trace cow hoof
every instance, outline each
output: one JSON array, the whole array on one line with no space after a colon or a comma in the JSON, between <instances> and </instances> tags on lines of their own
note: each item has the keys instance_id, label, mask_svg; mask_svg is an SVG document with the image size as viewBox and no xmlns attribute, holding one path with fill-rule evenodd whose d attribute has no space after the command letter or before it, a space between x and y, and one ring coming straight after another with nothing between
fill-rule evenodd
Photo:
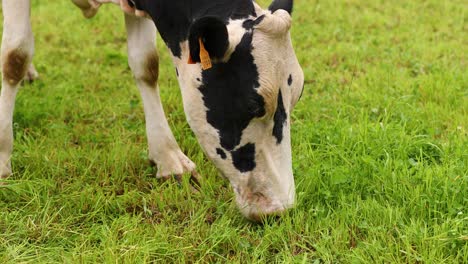
<instances>
[{"instance_id":1,"label":"cow hoof","mask_svg":"<svg viewBox=\"0 0 468 264\"><path fill-rule=\"evenodd\" d=\"M157 167L156 177L164 180L175 179L179 184L182 183L183 177L186 175L190 175L190 183L192 190L197 192L200 187L200 177L196 170L196 165L184 154L180 150L175 152L168 152L160 162L155 162L155 159L150 158L150 164Z\"/></svg>"},{"instance_id":2,"label":"cow hoof","mask_svg":"<svg viewBox=\"0 0 468 264\"><path fill-rule=\"evenodd\" d=\"M33 64L30 64L30 66L28 68L26 75L24 79L25 82L29 82L30 83L39 78L39 75L35 68Z\"/></svg>"},{"instance_id":3,"label":"cow hoof","mask_svg":"<svg viewBox=\"0 0 468 264\"><path fill-rule=\"evenodd\" d=\"M177 151L172 151L168 152L162 157L158 161L150 156L150 163L156 166L157 170L156 177L159 178L169 178L173 175L182 175L186 173L191 173L195 171L196 165L184 154L179 150Z\"/></svg>"}]
</instances>

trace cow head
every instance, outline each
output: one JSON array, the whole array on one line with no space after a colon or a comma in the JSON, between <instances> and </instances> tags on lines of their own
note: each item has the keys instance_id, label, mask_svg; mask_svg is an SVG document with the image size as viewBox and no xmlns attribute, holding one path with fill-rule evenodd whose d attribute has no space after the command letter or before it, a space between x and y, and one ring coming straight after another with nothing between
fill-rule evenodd
<instances>
[{"instance_id":1,"label":"cow head","mask_svg":"<svg viewBox=\"0 0 468 264\"><path fill-rule=\"evenodd\" d=\"M290 133L290 113L299 98L303 88L303 73L292 46L290 36L292 0L280 0L274 2L267 11L255 5L255 16L241 19L231 19L227 22L215 17L204 17L194 21L189 30L189 39L184 52L190 54L191 61L200 63L200 38L214 65L209 69L203 70L198 66L190 66L178 75L183 88L184 106L188 121L204 151L224 176L230 181L236 196L237 203L242 213L249 219L258 220L264 216L279 213L293 206L295 199L295 188L292 167Z\"/></svg>"}]
</instances>

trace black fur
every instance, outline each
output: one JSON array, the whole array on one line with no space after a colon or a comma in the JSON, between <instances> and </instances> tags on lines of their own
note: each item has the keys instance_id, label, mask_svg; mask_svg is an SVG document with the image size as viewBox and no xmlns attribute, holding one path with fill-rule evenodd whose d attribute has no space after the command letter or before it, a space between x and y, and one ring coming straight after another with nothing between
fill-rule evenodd
<instances>
[{"instance_id":1,"label":"black fur","mask_svg":"<svg viewBox=\"0 0 468 264\"><path fill-rule=\"evenodd\" d=\"M268 9L273 13L274 12L279 9L281 9L285 10L290 14L292 13L293 7L293 0L274 0Z\"/></svg>"},{"instance_id":2,"label":"black fur","mask_svg":"<svg viewBox=\"0 0 468 264\"><path fill-rule=\"evenodd\" d=\"M217 147L216 151L219 156L223 159L226 159L227 157L225 153L222 149L218 148Z\"/></svg>"},{"instance_id":3,"label":"black fur","mask_svg":"<svg viewBox=\"0 0 468 264\"><path fill-rule=\"evenodd\" d=\"M280 144L283 138L283 129L284 125L286 122L287 118L287 114L284 107L282 95L281 90L278 95L277 103L277 107L276 111L274 115L274 125L272 134L274 135L277 140L277 144Z\"/></svg>"},{"instance_id":4,"label":"black fur","mask_svg":"<svg viewBox=\"0 0 468 264\"><path fill-rule=\"evenodd\" d=\"M245 145L234 151L232 151L232 157L233 165L241 172L247 172L251 171L256 167L255 156L255 145L251 143L249 143Z\"/></svg>"}]
</instances>

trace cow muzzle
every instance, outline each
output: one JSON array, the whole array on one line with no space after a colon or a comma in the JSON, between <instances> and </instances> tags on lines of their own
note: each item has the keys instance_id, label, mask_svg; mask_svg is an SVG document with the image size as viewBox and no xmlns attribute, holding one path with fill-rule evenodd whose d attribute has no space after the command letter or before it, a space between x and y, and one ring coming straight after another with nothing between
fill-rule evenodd
<instances>
[{"instance_id":1,"label":"cow muzzle","mask_svg":"<svg viewBox=\"0 0 468 264\"><path fill-rule=\"evenodd\" d=\"M294 181L291 184L283 183L283 185L273 185L257 180L258 178L252 175L248 182L242 186L233 186L236 197L236 202L242 214L249 220L255 222L260 222L271 216L281 216L289 209L293 207L295 202L295 194Z\"/></svg>"},{"instance_id":2,"label":"cow muzzle","mask_svg":"<svg viewBox=\"0 0 468 264\"><path fill-rule=\"evenodd\" d=\"M242 214L249 220L255 222L260 222L272 216L282 216L286 211L294 206L294 199L280 200L269 197L264 194L260 192L253 192L251 193L247 193L244 197L237 195L236 200L239 208Z\"/></svg>"}]
</instances>

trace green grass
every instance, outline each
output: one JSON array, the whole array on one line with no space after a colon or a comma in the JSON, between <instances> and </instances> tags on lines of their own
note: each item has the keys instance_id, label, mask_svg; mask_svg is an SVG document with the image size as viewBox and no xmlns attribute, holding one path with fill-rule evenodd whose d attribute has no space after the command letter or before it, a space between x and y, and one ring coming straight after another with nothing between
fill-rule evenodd
<instances>
[{"instance_id":1,"label":"green grass","mask_svg":"<svg viewBox=\"0 0 468 264\"><path fill-rule=\"evenodd\" d=\"M280 220L258 225L247 222L238 212L228 183L218 176L215 168L205 158L185 120L175 74L166 49L159 40L161 59L160 87L165 109L173 131L184 152L198 165L198 170L204 178L201 193L193 194L186 183L181 185L156 180L147 160L142 104L127 65L125 37L122 15L115 6L104 6L93 20L83 20L79 10L66 0L33 1L32 18L36 41L35 63L42 79L22 88L18 96L15 114L15 150L12 158L14 174L0 190L0 263L66 263L207 262L262 263L281 262L320 263L468 263L468 143L467 4L461 0L368 1L362 0L296 1L292 34L297 53L306 75L305 91L292 116L293 165L297 184L297 206Z\"/></svg>"}]
</instances>

